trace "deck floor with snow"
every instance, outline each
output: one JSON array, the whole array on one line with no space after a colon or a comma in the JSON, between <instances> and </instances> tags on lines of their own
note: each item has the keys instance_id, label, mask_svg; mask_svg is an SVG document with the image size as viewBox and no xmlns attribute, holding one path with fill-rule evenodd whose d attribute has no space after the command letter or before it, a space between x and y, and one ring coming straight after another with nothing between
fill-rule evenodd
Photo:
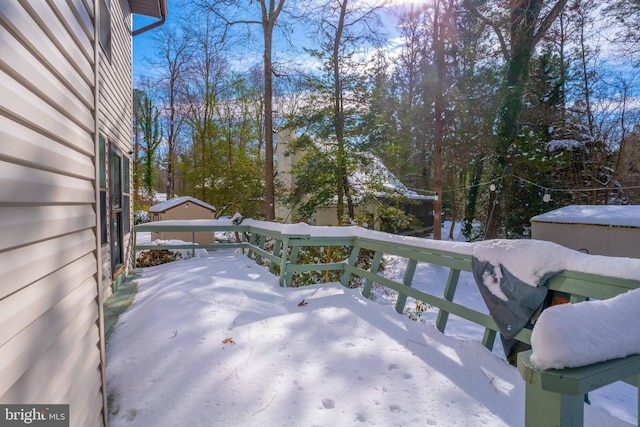
<instances>
[{"instance_id":1,"label":"deck floor with snow","mask_svg":"<svg viewBox=\"0 0 640 427\"><path fill-rule=\"evenodd\" d=\"M211 253L212 257L186 260L144 269L138 280L138 290L134 301L120 317L107 345L107 381L111 404L110 426L218 426L238 425L344 426L359 425L524 426L524 382L516 369L475 341L465 341L441 334L432 325L413 321L388 306L361 297L360 291L332 283L299 288L280 288L276 277L247 258L228 249ZM630 425L587 405L584 425L599 426Z\"/></svg>"}]
</instances>

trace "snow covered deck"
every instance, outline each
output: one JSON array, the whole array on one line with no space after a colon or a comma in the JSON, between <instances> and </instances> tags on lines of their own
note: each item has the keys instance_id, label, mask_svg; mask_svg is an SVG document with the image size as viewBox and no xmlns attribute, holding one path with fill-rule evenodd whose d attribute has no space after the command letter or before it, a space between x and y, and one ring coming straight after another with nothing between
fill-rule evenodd
<instances>
[{"instance_id":1,"label":"snow covered deck","mask_svg":"<svg viewBox=\"0 0 640 427\"><path fill-rule=\"evenodd\" d=\"M339 283L314 287L336 291L330 307L340 307L345 297L357 299L359 304L369 305L369 296L385 302L390 294L397 314L414 311L412 317L434 323L437 330L451 335L451 322L458 318L468 321L463 330L475 332L454 336L476 343L481 341L488 352L502 347L494 341L498 331L523 343L533 343L536 332L540 342L557 339L552 333L559 329L566 332L560 346L535 345L530 360L540 366L559 368L592 364L640 352L640 328L627 328L626 323L637 324L640 320L637 310L623 311L609 307L620 296L625 306L637 307L640 302L640 260L587 255L549 242L526 240L495 240L473 243L442 242L387 234L355 227L311 227L305 224L286 225L247 220L236 228L245 237L235 244L247 257L250 267L222 261L222 288L216 285L214 295L240 292L240 300L214 297L215 305L209 311L216 313L229 310L216 305L222 300L231 305L234 319L249 317L249 322L254 324L251 307L258 307L261 315L271 311L261 303L267 302L283 310L285 301L300 298L295 307L308 307L311 294L299 294L315 288L285 289L293 284L297 273L332 272ZM171 271L170 282L164 282L171 290L171 302L164 308L151 308L162 316L167 312L177 310L187 328L198 324L195 307L182 308L182 289L174 289L173 282L184 283L190 296L199 288L198 283L208 286L218 281L218 275L202 264L195 268L205 276L201 283L198 275L187 275L185 283L183 270ZM564 292L574 304L588 298L606 301L564 305L543 310L537 324L559 310L560 314L586 310L588 314L577 321L550 321L552 328L523 328L533 313L527 311L541 305L540 294L545 295L547 285L549 290ZM275 324L284 337L300 334L301 329L344 339L342 332L346 325L357 325L366 316L356 312L356 319L344 312L345 323L331 318L316 326L316 316L306 319L298 326ZM262 272L278 273L277 288L266 287L264 296L251 286L245 289L237 286L234 270L238 267L242 278L246 268L255 268L254 261L261 270L248 276L258 285L277 280L273 275L263 280ZM419 352L409 347L409 343L429 344L435 335L421 341L411 336L398 338L396 332L404 329L378 325L373 330L367 329L366 336L380 330L392 341L400 342L415 355ZM136 229L150 231L157 226L214 232L219 230L231 231L226 224L197 224L187 223L144 225ZM299 342L305 355L284 354L277 358L281 363L290 358L300 365L310 351L318 352L317 345L309 341ZM347 248L347 252L332 261L321 254L298 258L299 254L313 253L313 248L328 254L332 245ZM526 400L565 402L565 391L557 390L562 395L543 399L528 387ZM318 361L347 360L349 354L324 354ZM279 320L299 317L288 308L274 314ZM624 419L637 420L637 388L633 387L633 415ZM572 405L559 405L572 414L583 409L578 400ZM358 257L362 250L369 250L372 262L361 264ZM592 322L611 312L618 322ZM351 385L354 370L338 375ZM326 409L336 408L336 398L321 402ZM424 268L437 274L422 280L418 278ZM171 242L164 247L185 249L193 246ZM226 345L235 345L237 340L230 335L220 341ZM323 370L313 369L314 375L322 378L328 371L326 365ZM384 271L377 271L383 256L388 264ZM343 287L349 284L362 287L354 292ZM350 389L343 396L345 401L357 391ZM424 370L432 372L431 355ZM230 247L227 243L217 245L221 252ZM335 340L326 339L320 346L335 344ZM202 334L219 328L202 327ZM135 244L135 250L141 250L150 246ZM448 378L458 374L447 371L443 375ZM475 296L465 295L470 288L475 290ZM150 292L154 301L161 291ZM139 410L135 409L129 418L135 419ZM374 418L383 417L385 426L388 420L377 412ZM249 330L264 330L259 324ZM535 386L528 376L524 376L530 386ZM526 403L528 418L532 406ZM170 339L178 337L177 327ZM600 406L599 400L592 400L594 406ZM293 422L287 418L280 418L281 422ZM378 352L378 345L368 351ZM379 347L387 348L383 339ZM397 271L390 264L401 266ZM340 333L331 330L334 324ZM604 393L602 388L592 394ZM465 371L466 363L458 367ZM252 421L243 419L241 425Z\"/></svg>"},{"instance_id":2,"label":"snow covered deck","mask_svg":"<svg viewBox=\"0 0 640 427\"><path fill-rule=\"evenodd\" d=\"M457 338L468 333L468 323L458 329L450 324L445 337L433 325L412 321L405 315L396 313L386 300L371 301L337 283L298 288L280 288L277 277L251 260L230 250L219 250L209 258L196 258L145 269L138 282L139 290L133 305L122 315L107 346L107 382L113 401L110 425L115 426L322 425L467 425L524 426L525 385L518 371L477 342ZM616 426L628 424L592 406L586 406L585 425ZM464 286L471 293L476 285ZM608 412L621 412L613 406ZM474 297L461 295L470 302Z\"/></svg>"}]
</instances>

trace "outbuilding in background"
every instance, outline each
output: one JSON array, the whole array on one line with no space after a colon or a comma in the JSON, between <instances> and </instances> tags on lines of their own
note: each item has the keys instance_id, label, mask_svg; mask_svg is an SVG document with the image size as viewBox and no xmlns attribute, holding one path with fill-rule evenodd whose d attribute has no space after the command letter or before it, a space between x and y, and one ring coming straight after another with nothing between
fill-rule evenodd
<instances>
[{"instance_id":1,"label":"outbuilding in background","mask_svg":"<svg viewBox=\"0 0 640 427\"><path fill-rule=\"evenodd\" d=\"M215 219L216 209L214 206L189 196L182 196L170 199L150 207L149 212L152 222L168 220L185 220L208 219ZM179 240L191 242L193 237L191 232L154 232L151 236L151 240L161 239L162 240ZM199 244L210 244L214 243L214 233L195 233L195 242Z\"/></svg>"},{"instance_id":2,"label":"outbuilding in background","mask_svg":"<svg viewBox=\"0 0 640 427\"><path fill-rule=\"evenodd\" d=\"M555 242L566 247L597 255L640 258L640 205L571 205L533 217L531 221L533 239Z\"/></svg>"}]
</instances>

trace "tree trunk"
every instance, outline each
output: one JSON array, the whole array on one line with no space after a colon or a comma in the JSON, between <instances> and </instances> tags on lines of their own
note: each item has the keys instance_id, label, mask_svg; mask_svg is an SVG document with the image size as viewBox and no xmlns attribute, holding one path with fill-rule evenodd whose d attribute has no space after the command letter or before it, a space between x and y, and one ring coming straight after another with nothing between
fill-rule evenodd
<instances>
[{"instance_id":1,"label":"tree trunk","mask_svg":"<svg viewBox=\"0 0 640 427\"><path fill-rule=\"evenodd\" d=\"M434 12L433 38L434 50L434 64L436 68L436 89L434 103L434 187L436 194L434 205L434 231L433 236L434 240L441 240L442 224L442 201L443 197L442 186L443 164L443 145L445 113L445 89L446 69L445 54L446 30L448 22L449 11L443 2L437 1Z\"/></svg>"},{"instance_id":2,"label":"tree trunk","mask_svg":"<svg viewBox=\"0 0 640 427\"><path fill-rule=\"evenodd\" d=\"M345 193L348 193L347 170L346 165L344 141L344 114L342 100L342 91L340 75L340 59L339 52L344 24L348 0L343 0L341 7L339 20L337 26L333 47L332 56L332 61L334 84L334 125L337 143L336 162L336 168L337 174L336 178L337 194L337 218L339 226L343 223L344 215L344 205ZM351 208L349 214L352 218L353 213Z\"/></svg>"},{"instance_id":3,"label":"tree trunk","mask_svg":"<svg viewBox=\"0 0 640 427\"><path fill-rule=\"evenodd\" d=\"M264 38L264 58L265 112L264 122L265 132L265 190L264 215L266 221L273 221L275 217L275 209L274 205L275 201L274 169L273 156L274 152L273 137L273 104L272 73L272 40L273 24L268 20L263 20Z\"/></svg>"},{"instance_id":4,"label":"tree trunk","mask_svg":"<svg viewBox=\"0 0 640 427\"><path fill-rule=\"evenodd\" d=\"M275 197L274 152L273 105L273 84L272 45L273 31L277 19L282 9L285 0L277 0L277 7L276 0L259 0L262 13L262 23L264 42L263 72L265 93L264 106L265 115L264 119L265 139L265 191L264 212L265 220L272 221L275 219Z\"/></svg>"},{"instance_id":5,"label":"tree trunk","mask_svg":"<svg viewBox=\"0 0 640 427\"><path fill-rule=\"evenodd\" d=\"M498 121L497 142L495 154L496 158L493 174L494 179L505 175L510 165L510 151L517 138L520 118L523 108L523 96L527 80L529 76L529 65L535 46L561 11L567 0L558 0L547 16L539 23L539 15L546 0L515 0L511 2L510 31L511 48L508 60L506 75L502 85L503 98L498 113ZM485 239L497 238L501 233L501 226L506 222L503 213L507 210L498 205L499 201L509 201L509 195L503 193L497 202L493 192L488 209Z\"/></svg>"}]
</instances>

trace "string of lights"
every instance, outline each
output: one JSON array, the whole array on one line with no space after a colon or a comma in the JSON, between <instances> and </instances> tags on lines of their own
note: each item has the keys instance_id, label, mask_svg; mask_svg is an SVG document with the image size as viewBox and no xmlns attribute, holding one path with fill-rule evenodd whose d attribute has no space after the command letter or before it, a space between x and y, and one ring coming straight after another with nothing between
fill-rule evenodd
<instances>
[{"instance_id":1,"label":"string of lights","mask_svg":"<svg viewBox=\"0 0 640 427\"><path fill-rule=\"evenodd\" d=\"M545 191L543 198L545 202L551 201L551 193L558 193L562 192L566 193L599 191L610 190L617 190L615 191L640 189L640 186L632 186L620 187L606 186L582 188L555 188L542 185L523 177L511 173L507 173L499 177L486 181L481 182L477 184L447 189L440 192L443 194L469 190L470 189L476 187L489 187L490 191L496 191L496 184L509 177L516 179ZM438 196L438 192L431 190L408 188L411 190L425 194L431 194L437 197Z\"/></svg>"}]
</instances>

